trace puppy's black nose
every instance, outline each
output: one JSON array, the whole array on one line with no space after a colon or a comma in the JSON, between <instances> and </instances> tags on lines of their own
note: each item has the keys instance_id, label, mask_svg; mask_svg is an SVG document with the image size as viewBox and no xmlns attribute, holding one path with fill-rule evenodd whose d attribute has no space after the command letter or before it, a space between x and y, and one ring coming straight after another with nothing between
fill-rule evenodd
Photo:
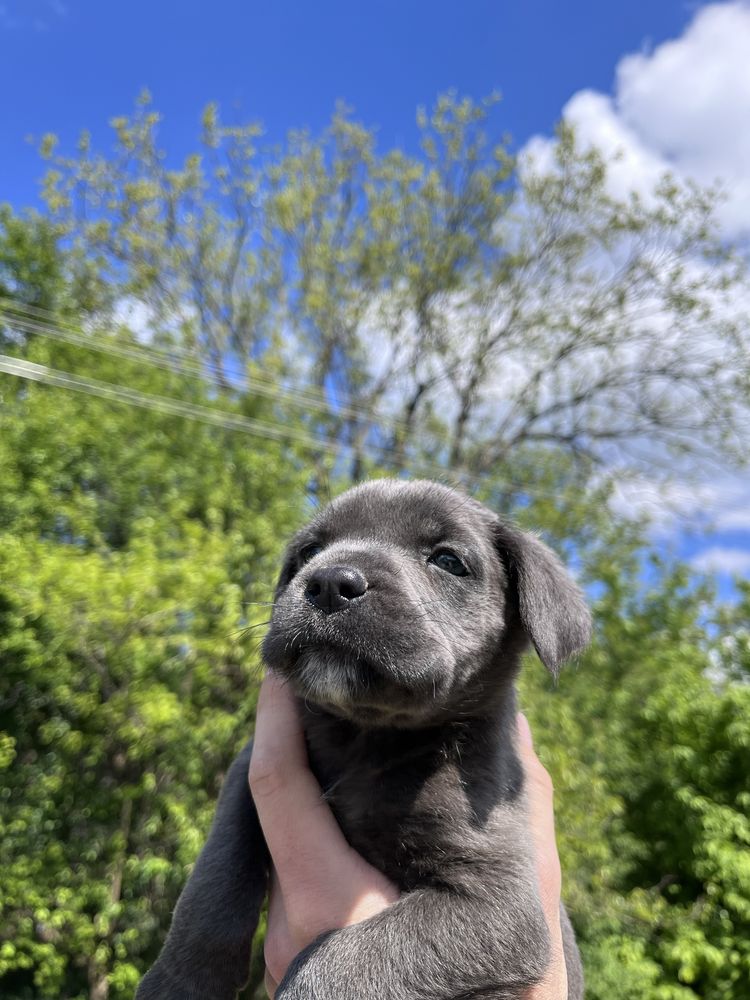
<instances>
[{"instance_id":1,"label":"puppy's black nose","mask_svg":"<svg viewBox=\"0 0 750 1000\"><path fill-rule=\"evenodd\" d=\"M344 566L324 567L313 573L306 584L305 597L311 604L328 614L344 609L355 599L364 595L367 589L367 580L358 570Z\"/></svg>"}]
</instances>

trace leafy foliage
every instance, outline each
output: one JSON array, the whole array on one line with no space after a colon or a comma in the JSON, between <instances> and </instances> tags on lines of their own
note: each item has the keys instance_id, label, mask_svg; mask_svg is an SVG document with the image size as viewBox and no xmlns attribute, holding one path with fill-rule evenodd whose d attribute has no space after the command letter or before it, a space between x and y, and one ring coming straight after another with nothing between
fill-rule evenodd
<instances>
[{"instance_id":1,"label":"leafy foliage","mask_svg":"<svg viewBox=\"0 0 750 1000\"><path fill-rule=\"evenodd\" d=\"M2 377L0 429L0 763L0 991L5 997L126 998L155 954L188 869L204 838L224 770L251 730L258 678L258 626L265 621L281 541L304 512L308 473L293 448L165 414ZM32 336L22 340L6 327L7 349L37 363L127 384L145 393L257 416L271 404L253 399L215 398L203 382ZM35 221L27 245L29 252L47 255ZM15 272L35 269L15 250ZM133 343L133 336L122 330L118 343Z\"/></svg>"},{"instance_id":2,"label":"leafy foliage","mask_svg":"<svg viewBox=\"0 0 750 1000\"><path fill-rule=\"evenodd\" d=\"M258 672L249 633L240 631L242 589L230 579L231 539L195 526L180 539L181 555L171 557L151 540L139 538L126 553L85 552L49 542L2 537L1 641L3 717L7 753L1 840L3 923L1 976L4 996L104 996L102 981L106 976L113 996L129 996L148 957L154 957L154 934L168 922L175 896L198 849L228 757L247 736Z\"/></svg>"},{"instance_id":3,"label":"leafy foliage","mask_svg":"<svg viewBox=\"0 0 750 1000\"><path fill-rule=\"evenodd\" d=\"M714 194L665 178L650 198L615 199L608 190L606 164L595 151L582 150L569 128L561 128L552 163L543 169L532 161L514 162L506 139L492 141L486 133L487 103L443 95L431 113L419 111L423 155L378 150L374 133L339 110L322 137L294 131L279 151L262 147L260 125L224 126L214 105L204 112L200 147L178 166L159 145L159 116L145 93L132 116L114 119L115 151L107 155L96 152L84 133L75 156L61 155L52 136L42 146L50 165L45 190L51 218L70 242L71 269L77 281L99 286L103 300L141 302L156 336L176 328L183 343L201 348L220 384L226 384L228 359L262 364L289 380L309 379L330 398L356 400L359 413L341 404L311 413L312 423L352 445L355 478L370 459L397 471L427 463L476 477L512 480L519 456L536 457L552 446L577 458L578 475L614 461L661 473L665 458L682 452L742 455L741 420L746 415L749 327L737 293L747 288L744 260L720 242L713 223Z\"/></svg>"},{"instance_id":4,"label":"leafy foliage","mask_svg":"<svg viewBox=\"0 0 750 1000\"><path fill-rule=\"evenodd\" d=\"M0 374L0 993L9 1000L126 1000L163 938L176 897L205 834L224 769L251 729L259 667L257 650L281 543L333 478L379 470L458 471L479 497L545 532L572 560L596 599L596 641L556 687L530 662L520 692L542 756L555 777L566 894L581 940L592 999L725 1000L750 996L750 802L746 785L750 754L750 588L735 606L707 621L708 594L679 567L652 565L645 584L643 526L613 520L602 464L612 446L652 439L653 456L706 445L731 453L744 405L746 326L732 304L744 270L712 234L712 196L664 183L651 202L617 202L606 191L606 165L562 130L555 164L544 174L514 163L506 144L484 136L485 106L447 96L421 118L423 155L378 151L372 134L340 110L323 138L295 132L280 151L262 150L258 126L224 127L212 106L204 114L201 150L174 167L157 145L158 116L144 99L130 118L115 119L115 154L97 154L85 136L75 157L61 156L48 138L47 214L19 216L0 209L0 296L1 351L33 373L68 373L82 392ZM668 337L653 318L666 312L673 323Z\"/></svg>"},{"instance_id":5,"label":"leafy foliage","mask_svg":"<svg viewBox=\"0 0 750 1000\"><path fill-rule=\"evenodd\" d=\"M661 569L657 583L644 594L635 578L617 578L596 604L597 635L577 671L560 682L560 690L541 696L538 670L524 674L524 695L542 753L556 777L561 856L568 881L566 889L578 928L588 972L588 995L682 1000L744 997L750 985L748 849L750 842L750 808L746 780L750 731L750 687L732 682L723 672L711 680L711 665L727 634L715 634L704 622L705 593L688 584L684 571Z\"/></svg>"}]
</instances>

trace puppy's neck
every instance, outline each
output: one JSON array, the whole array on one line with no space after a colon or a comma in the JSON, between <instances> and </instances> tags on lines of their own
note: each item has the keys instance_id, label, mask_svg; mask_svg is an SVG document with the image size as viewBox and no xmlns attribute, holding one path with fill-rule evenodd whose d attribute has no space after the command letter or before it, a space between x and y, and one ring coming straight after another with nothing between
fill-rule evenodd
<instances>
[{"instance_id":1,"label":"puppy's neck","mask_svg":"<svg viewBox=\"0 0 750 1000\"><path fill-rule=\"evenodd\" d=\"M498 837L493 822L506 805L513 809L522 789L523 774L515 746L515 700L510 696L490 714L448 720L436 726L413 729L363 728L323 712L305 711L305 724L311 765L349 843L377 868L408 890L430 871L438 871L448 856L465 851L467 842L492 844Z\"/></svg>"},{"instance_id":2,"label":"puppy's neck","mask_svg":"<svg viewBox=\"0 0 750 1000\"><path fill-rule=\"evenodd\" d=\"M363 726L309 705L301 705L311 764L325 792L339 783L343 774L359 774L364 782L371 781L381 786L395 784L404 789L420 787L439 771L454 770L461 785L484 791L489 799L514 797L520 788L521 776L515 745L516 698L512 686L508 686L503 697L495 700L481 711L448 718L438 723L411 728L405 727Z\"/></svg>"}]
</instances>

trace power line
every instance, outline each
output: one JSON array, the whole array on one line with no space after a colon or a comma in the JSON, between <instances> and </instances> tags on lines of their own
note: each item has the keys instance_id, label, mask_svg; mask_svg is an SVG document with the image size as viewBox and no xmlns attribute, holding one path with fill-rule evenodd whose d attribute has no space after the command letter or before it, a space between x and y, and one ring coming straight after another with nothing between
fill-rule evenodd
<instances>
[{"instance_id":1,"label":"power line","mask_svg":"<svg viewBox=\"0 0 750 1000\"><path fill-rule=\"evenodd\" d=\"M277 440L295 440L311 448L324 450L332 454L355 451L352 445L314 436L275 424L232 415L212 408L151 394L124 386L66 372L1 354L0 371L42 383L202 421L213 425ZM70 324L60 327L24 317L24 312L52 315L49 311L34 307L0 296L0 319L4 316L23 330L110 356L126 358L143 364L200 378L205 381L206 369L218 371L217 366L195 362L183 349L163 350L152 347L128 345L110 340L105 343L95 340ZM267 398L285 400L301 406L310 398L320 408L337 416L350 415L394 429L405 424L396 418L383 418L375 411L350 406L334 407L324 398L288 390L255 379L237 378L234 388L255 391ZM460 482L481 486L481 480L464 469L449 470L441 465L409 460L409 467L417 474L436 477L451 475ZM531 491L521 484L495 480L497 485L536 496L552 498L557 494ZM362 444L360 451L376 460L381 456L382 450ZM391 454L408 458L401 450ZM172 354L189 360L176 361Z\"/></svg>"},{"instance_id":2,"label":"power line","mask_svg":"<svg viewBox=\"0 0 750 1000\"><path fill-rule=\"evenodd\" d=\"M317 438L291 428L287 428L239 415L234 415L202 405L148 393L132 388L66 372L36 363L6 355L0 354L0 372L52 386L70 389L108 400L125 403L171 415L184 417L232 430L281 441L295 440L309 447L336 453L348 446Z\"/></svg>"},{"instance_id":3,"label":"power line","mask_svg":"<svg viewBox=\"0 0 750 1000\"><path fill-rule=\"evenodd\" d=\"M208 361L197 361L185 350L177 348L167 350L148 345L128 345L111 339L106 341L96 340L70 324L60 322L54 314L36 307L30 307L0 296L0 318L4 316L24 331L84 348L99 353L120 357L205 380L208 373L218 378L220 374L219 366ZM231 379L232 388L276 399L282 398L301 408L312 407L339 418L361 419L394 430L406 426L404 421L392 416L380 413L373 408L364 408L345 402L335 405L320 391L309 388L287 389L275 382L258 376L238 375ZM37 318L34 314L51 316L56 320L54 324Z\"/></svg>"},{"instance_id":4,"label":"power line","mask_svg":"<svg viewBox=\"0 0 750 1000\"><path fill-rule=\"evenodd\" d=\"M187 351L178 348L166 350L144 345L135 346L109 340L105 343L82 332L70 324L60 327L23 317L24 312L52 315L49 311L34 307L0 296L0 319L5 316L26 332L30 332L106 355L121 357L154 367L196 377L206 382L206 371L219 372L219 367L208 362L196 362ZM347 404L335 407L324 396L306 391L289 390L263 379L239 377L233 380L232 388L256 393L270 399L286 401L303 408L308 402L336 417L349 416L392 431L408 425L402 420L381 415L375 409L365 409ZM423 462L416 463L409 458L408 465L415 473L440 477L450 474L458 481L476 486L482 485L482 480L465 469L450 470L441 465ZM493 479L499 487L522 492L529 496L555 498L558 494L551 492L530 491L525 485L507 480ZM324 446L329 452L354 451L353 445L307 435L308 442L326 442ZM382 450L362 444L361 451L376 460L382 455ZM403 449L392 450L393 455L408 458ZM121 386L122 393L141 392ZM59 376L70 378L80 378L60 371ZM208 412L218 413L223 412L204 408ZM175 357L189 359L179 362ZM108 387L113 383L100 383ZM290 429L286 434L296 433ZM263 426L274 426L261 422Z\"/></svg>"},{"instance_id":5,"label":"power line","mask_svg":"<svg viewBox=\"0 0 750 1000\"><path fill-rule=\"evenodd\" d=\"M226 412L197 404L148 393L129 387L67 372L0 353L0 372L50 386L68 389L111 401L132 405L162 413L199 421L228 430L283 442L295 442L315 451L324 451L335 456L355 450L350 444L317 437L295 429ZM443 477L447 470L439 466L411 463L415 473ZM479 479L457 471L456 478L478 486ZM376 449L365 446L361 450L375 458L379 455Z\"/></svg>"},{"instance_id":6,"label":"power line","mask_svg":"<svg viewBox=\"0 0 750 1000\"><path fill-rule=\"evenodd\" d=\"M350 444L317 437L295 429L214 409L210 407L144 392L133 388L55 369L48 366L6 355L0 353L0 372L50 386L67 389L110 401L132 405L158 412L194 420L232 431L282 442L295 442L315 451L322 451L335 456L355 450ZM415 474L440 478L451 475L459 482L476 487L482 485L480 479L464 470L451 470L429 463L409 461L410 468ZM559 494L529 489L523 485L507 481L493 480L497 486L517 490L529 496L555 498ZM376 459L380 456L378 450L364 445L361 450Z\"/></svg>"},{"instance_id":7,"label":"power line","mask_svg":"<svg viewBox=\"0 0 750 1000\"><path fill-rule=\"evenodd\" d=\"M40 383L193 420L267 439L296 442L308 448L335 455L356 450L351 444L306 433L284 425L231 414L226 411L150 393L122 385L75 374L10 356L0 354L0 372ZM204 366L194 361L178 362L173 360L172 352L108 341L105 345L69 325L64 329L24 318L23 311L47 312L0 296L0 319L4 315L13 323L25 330L101 353L130 359L150 366L191 375L205 381L205 368L215 367L208 363ZM465 469L451 469L432 463L412 460L402 449L391 454L406 461L413 474L442 478L449 475L459 482L476 487L484 485L482 479ZM257 380L237 379L237 388L248 387L271 399L281 398L299 404L306 395L263 384L260 389ZM560 493L529 488L526 484L492 477L493 486L518 492L530 497L558 499ZM382 455L382 450L364 443L359 450L377 461ZM374 411L349 408L349 412L373 422L377 415ZM329 402L318 398L317 404L339 416L344 411L333 408ZM188 352L176 348L174 354L189 358Z\"/></svg>"},{"instance_id":8,"label":"power line","mask_svg":"<svg viewBox=\"0 0 750 1000\"><path fill-rule=\"evenodd\" d=\"M0 354L0 372L19 378L86 394L109 401L133 405L161 413L198 421L230 431L282 442L295 442L314 451L323 451L334 456L354 450L350 444L317 437L292 428L230 413L197 404L144 392L133 388L74 374L22 359ZM483 485L480 479L464 470L451 470L427 463L409 461L412 473L440 478L451 475L459 482L476 487ZM529 488L530 486L507 480L493 479L493 484L501 488L512 489L529 497L559 499L559 493ZM376 449L365 446L361 450L377 459L379 453Z\"/></svg>"}]
</instances>

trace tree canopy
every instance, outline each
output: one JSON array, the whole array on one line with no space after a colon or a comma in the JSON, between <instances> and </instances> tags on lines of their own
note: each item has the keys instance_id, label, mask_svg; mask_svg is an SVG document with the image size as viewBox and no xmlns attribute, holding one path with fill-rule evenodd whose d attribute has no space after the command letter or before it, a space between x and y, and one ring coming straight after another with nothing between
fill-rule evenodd
<instances>
[{"instance_id":1,"label":"tree canopy","mask_svg":"<svg viewBox=\"0 0 750 1000\"><path fill-rule=\"evenodd\" d=\"M168 332L209 361L218 384L228 382L232 365L259 364L293 386L302 379L323 390L329 407L311 418L354 448L356 476L367 444L378 463L399 471L429 461L481 477L511 475L520 454L554 446L590 467L625 460L662 468L664 456L684 450L740 454L747 413L748 328L739 293L747 288L745 263L721 242L714 223L715 195L665 178L650 198L615 199L608 190L606 164L597 152L580 148L571 129L561 126L551 168L512 157L508 139L487 136L487 102L442 96L431 113L420 111L421 155L377 148L375 132L357 123L341 107L322 136L293 131L282 149L265 148L260 125L223 126L215 105L205 109L198 150L174 164L159 145L159 117L144 94L134 114L113 119L114 150L97 153L85 133L74 156L59 154L54 137L46 137L42 150L50 165L44 187L49 216L68 241L71 273L86 297L97 287L102 304L140 303L152 336ZM356 401L357 413L338 401Z\"/></svg>"},{"instance_id":2,"label":"tree canopy","mask_svg":"<svg viewBox=\"0 0 750 1000\"><path fill-rule=\"evenodd\" d=\"M747 282L742 258L715 233L713 194L665 180L651 197L617 200L608 191L606 162L561 128L551 168L515 160L509 141L487 136L487 105L447 95L420 117L422 151L378 150L375 135L340 108L323 136L295 131L278 150L265 147L259 125L226 127L212 105L204 112L199 149L179 164L159 147L159 117L145 97L131 116L113 119L114 148L98 153L85 135L71 157L46 138L45 211L0 214L0 992L8 1000L126 1000L160 947L175 899L204 837L224 770L252 726L263 634L281 545L314 505L359 476L382 473L449 477L546 536L571 561L591 595L597 624L593 646L555 687L531 658L522 677L522 702L558 791L558 824L567 899L581 942L592 999L725 1000L750 996L750 751L750 587L740 587L737 605L713 613L711 590L682 567L654 559L644 524L615 516L609 503L612 480L636 470L667 468L682 455L740 458L748 401L748 327L741 308ZM257 965L248 997L261 988Z\"/></svg>"}]
</instances>

